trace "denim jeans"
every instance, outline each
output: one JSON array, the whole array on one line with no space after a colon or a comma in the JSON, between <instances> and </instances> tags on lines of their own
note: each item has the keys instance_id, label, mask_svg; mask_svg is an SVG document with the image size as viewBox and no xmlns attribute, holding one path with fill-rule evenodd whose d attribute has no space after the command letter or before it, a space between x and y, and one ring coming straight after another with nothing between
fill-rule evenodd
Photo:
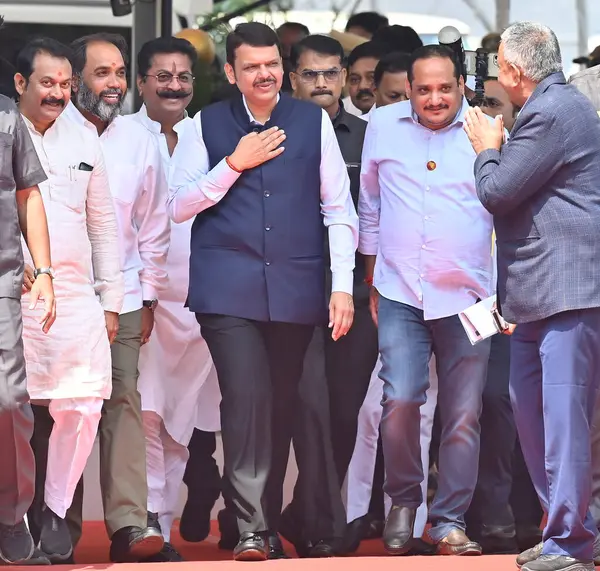
<instances>
[{"instance_id":1,"label":"denim jeans","mask_svg":"<svg viewBox=\"0 0 600 571\"><path fill-rule=\"evenodd\" d=\"M442 540L453 528L465 529L464 516L470 504L477 480L480 439L479 419L490 351L490 339L472 346L457 316L425 321L422 310L380 296L379 307L379 345L382 363L380 376L384 383L383 414L381 427L386 470L385 492L392 498L393 505L417 509L423 500L421 486L424 477L420 447L420 408L426 401L426 392L429 386L428 366L432 351L436 357L438 381L438 406L440 410L442 430L439 454L439 472L438 489L429 512L429 521L433 524L429 534L434 541Z\"/></svg>"}]
</instances>

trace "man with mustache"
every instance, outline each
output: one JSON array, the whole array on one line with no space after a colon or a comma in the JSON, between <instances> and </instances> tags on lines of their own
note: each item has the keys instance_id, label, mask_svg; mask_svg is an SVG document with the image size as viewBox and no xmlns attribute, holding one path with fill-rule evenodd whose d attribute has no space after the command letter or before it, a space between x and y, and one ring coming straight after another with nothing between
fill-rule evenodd
<instances>
[{"instance_id":1,"label":"man with mustache","mask_svg":"<svg viewBox=\"0 0 600 571\"><path fill-rule=\"evenodd\" d=\"M345 104L349 101L354 108L358 109L363 116L369 112L375 103L375 96L374 92L375 88L374 79L375 69L379 61L386 53L385 45L370 41L359 45L353 49L348 58L347 66L348 70L347 82L348 92L348 96L344 101L344 105L349 108L350 106Z\"/></svg>"},{"instance_id":2,"label":"man with mustache","mask_svg":"<svg viewBox=\"0 0 600 571\"><path fill-rule=\"evenodd\" d=\"M209 535L211 511L220 493L220 473L213 456L216 448L215 431L220 430L218 409L220 397L216 373L208 348L200 333L200 328L192 313L185 308L189 279L190 234L193 220L179 224L171 223L171 242L167 260L169 286L155 312L155 326L149 342L140 352L140 375L138 386L141 395L146 444L148 488L148 511L155 516L165 541L162 553L148 561L182 561L170 542L170 532L177 508L182 480L188 485L188 497L180 524L180 533L185 540L201 541ZM193 96L194 78L192 72L198 58L195 48L187 40L170 37L151 40L142 46L137 57L137 87L144 103L139 112L131 116L151 133L159 147L165 172L170 171L172 159L184 130L193 127L193 122L185 111Z\"/></svg>"},{"instance_id":3,"label":"man with mustache","mask_svg":"<svg viewBox=\"0 0 600 571\"><path fill-rule=\"evenodd\" d=\"M313 517L321 521L320 525L329 527L328 537L338 540L345 536L345 517L341 497L341 490L356 441L358 412L363 402L378 355L376 330L369 313L369 290L364 281L364 258L357 252L354 275L354 293L355 313L353 327L343 339L335 343L320 327L316 331L305 358L300 388L302 401L294 444L299 470L299 477L294 492L294 499L284 512L282 520L282 534L295 543L297 552L308 555L328 551L332 554L342 551L341 542L332 541L314 546L302 528L311 528L310 524L302 525L300 507L312 503L318 507ZM291 56L292 72L290 76L295 98L314 102L326 111L332 123L350 178L350 189L355 205L358 199L360 164L366 122L346 112L341 102L342 89L346 81L346 70L343 66L344 54L341 44L330 36L310 35L292 48ZM320 458L318 462L302 456L314 456ZM328 288L331 283L331 275L328 271ZM326 242L324 248L327 256L328 250Z\"/></svg>"},{"instance_id":4,"label":"man with mustache","mask_svg":"<svg viewBox=\"0 0 600 571\"><path fill-rule=\"evenodd\" d=\"M112 393L110 399L105 401L99 427L100 449L100 480L106 527L111 540L110 557L113 562L136 561L160 553L164 542L161 533L154 527L148 526L145 440L141 409L140 395L137 388L139 348L149 340L153 326L153 313L158 303L158 295L168 287L166 267L170 228L166 207L166 180L157 143L147 129L130 119L119 116L127 90L126 71L128 47L121 36L110 34L97 34L80 38L73 42L73 94L63 113L65 118L82 126L99 141L103 152L117 219L121 263L125 284L125 297L118 321L118 333L111 347L112 361ZM75 545L81 532L83 488L79 485L68 517Z\"/></svg>"},{"instance_id":5,"label":"man with mustache","mask_svg":"<svg viewBox=\"0 0 600 571\"><path fill-rule=\"evenodd\" d=\"M70 559L73 548L65 517L93 446L104 400L111 395L111 366L110 345L118 332L118 314L122 306L124 291L120 265L116 219L100 144L85 128L66 119L63 112L71 97L71 49L52 39L40 38L26 45L17 56L15 84L19 97L19 106L40 160L50 178L39 186L46 206L54 266L54 289L64 314L49 338L42 334L38 324L40 310L29 309L29 294L23 296L24 345L28 374L27 388L32 402L46 403L54 424L49 440L46 473L38 475L45 481L44 498L35 523L41 551L55 564ZM29 291L36 279L31 258L26 251L26 268L25 289Z\"/></svg>"},{"instance_id":6,"label":"man with mustache","mask_svg":"<svg viewBox=\"0 0 600 571\"><path fill-rule=\"evenodd\" d=\"M381 429L386 474L385 489L393 504L384 529L384 546L390 554L403 555L412 547L416 511L423 500L421 485L425 476L420 451L421 406L425 403L429 383L428 364L435 351L442 430L439 458L439 486L429 511L432 527L428 532L439 555L480 555L481 547L466 536L464 518L476 484L479 449L479 417L490 349L489 339L472 346L464 331L457 313L493 292L492 219L477 199L473 169L475 154L462 128L468 104L464 96L464 83L451 49L433 44L417 49L411 56L406 87L410 100L379 108L370 117L363 150L359 205L360 233L359 249L367 258L367 281L371 283L371 311L378 328L384 390ZM398 156L398 140L409 143Z\"/></svg>"},{"instance_id":7,"label":"man with mustache","mask_svg":"<svg viewBox=\"0 0 600 571\"><path fill-rule=\"evenodd\" d=\"M191 238L189 309L195 313L216 365L222 395L221 416L226 482L230 489L241 535L233 557L238 560L263 560L269 558L269 541L276 542L283 486L304 357L316 326L328 323L334 342L348 333L353 319L352 286L357 224L346 167L329 117L318 107L280 93L283 74L281 51L276 33L266 25L254 22L239 25L228 37L226 73L230 84L237 84L241 95L205 108L194 119L194 126L183 133L170 184L170 215L176 223L195 218ZM324 228L328 226L332 273L332 291L327 312L324 252Z\"/></svg>"}]
</instances>

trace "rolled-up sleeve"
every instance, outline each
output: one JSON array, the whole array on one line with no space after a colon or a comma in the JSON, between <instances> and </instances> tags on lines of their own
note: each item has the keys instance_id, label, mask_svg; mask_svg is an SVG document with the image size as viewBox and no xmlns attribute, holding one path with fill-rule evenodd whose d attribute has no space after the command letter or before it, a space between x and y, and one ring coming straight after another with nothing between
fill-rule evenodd
<instances>
[{"instance_id":1,"label":"rolled-up sleeve","mask_svg":"<svg viewBox=\"0 0 600 571\"><path fill-rule=\"evenodd\" d=\"M358 243L358 217L352 199L347 168L337 141L332 123L327 113L323 110L321 136L321 161L320 166L321 188L321 209L325 225L328 229L331 262L332 280L332 292L343 292L352 295L353 291L353 272L355 264L355 254Z\"/></svg>"},{"instance_id":2,"label":"rolled-up sleeve","mask_svg":"<svg viewBox=\"0 0 600 571\"><path fill-rule=\"evenodd\" d=\"M362 156L360 189L358 205L359 223L359 251L364 255L377 255L379 243L379 233L380 211L381 206L378 164L375 158L376 130L374 119L369 122L366 132Z\"/></svg>"}]
</instances>

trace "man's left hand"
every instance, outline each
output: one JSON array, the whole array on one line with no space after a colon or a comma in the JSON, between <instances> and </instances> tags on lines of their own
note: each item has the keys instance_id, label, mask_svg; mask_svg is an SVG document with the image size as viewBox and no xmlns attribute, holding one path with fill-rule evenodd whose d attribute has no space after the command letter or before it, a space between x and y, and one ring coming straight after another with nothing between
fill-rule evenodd
<instances>
[{"instance_id":1,"label":"man's left hand","mask_svg":"<svg viewBox=\"0 0 600 571\"><path fill-rule=\"evenodd\" d=\"M467 110L465 117L464 129L476 153L479 154L484 151L490 149L500 150L505 138L503 119L501 115L495 117L492 124L478 106Z\"/></svg>"},{"instance_id":2,"label":"man's left hand","mask_svg":"<svg viewBox=\"0 0 600 571\"><path fill-rule=\"evenodd\" d=\"M50 276L46 274L41 274L35 279L31 288L30 301L29 309L32 310L36 308L39 302L43 301L44 305L44 312L39 322L42 326L43 333L47 334L56 318L56 303L52 280Z\"/></svg>"},{"instance_id":3,"label":"man's left hand","mask_svg":"<svg viewBox=\"0 0 600 571\"><path fill-rule=\"evenodd\" d=\"M141 341L142 345L146 344L149 340L154 326L154 313L150 308L144 307L142 309L142 318Z\"/></svg>"},{"instance_id":4,"label":"man's left hand","mask_svg":"<svg viewBox=\"0 0 600 571\"><path fill-rule=\"evenodd\" d=\"M332 329L332 339L336 341L347 334L353 322L354 312L353 297L347 293L341 292L333 292L330 299L329 310L330 314L328 327Z\"/></svg>"}]
</instances>

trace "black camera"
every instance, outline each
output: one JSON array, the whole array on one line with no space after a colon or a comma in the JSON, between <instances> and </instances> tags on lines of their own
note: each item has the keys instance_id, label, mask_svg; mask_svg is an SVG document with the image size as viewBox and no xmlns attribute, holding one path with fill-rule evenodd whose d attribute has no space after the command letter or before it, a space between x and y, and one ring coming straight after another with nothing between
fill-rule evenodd
<instances>
[{"instance_id":1,"label":"black camera","mask_svg":"<svg viewBox=\"0 0 600 571\"><path fill-rule=\"evenodd\" d=\"M468 75L475 77L475 97L468 102L472 105L482 105L485 100L484 82L489 79L497 79L499 70L497 53L489 53L480 48L475 51L464 50L461 33L454 26L446 26L439 31L438 38L439 45L444 45L449 48L454 52L461 69L461 74L466 83Z\"/></svg>"}]
</instances>

